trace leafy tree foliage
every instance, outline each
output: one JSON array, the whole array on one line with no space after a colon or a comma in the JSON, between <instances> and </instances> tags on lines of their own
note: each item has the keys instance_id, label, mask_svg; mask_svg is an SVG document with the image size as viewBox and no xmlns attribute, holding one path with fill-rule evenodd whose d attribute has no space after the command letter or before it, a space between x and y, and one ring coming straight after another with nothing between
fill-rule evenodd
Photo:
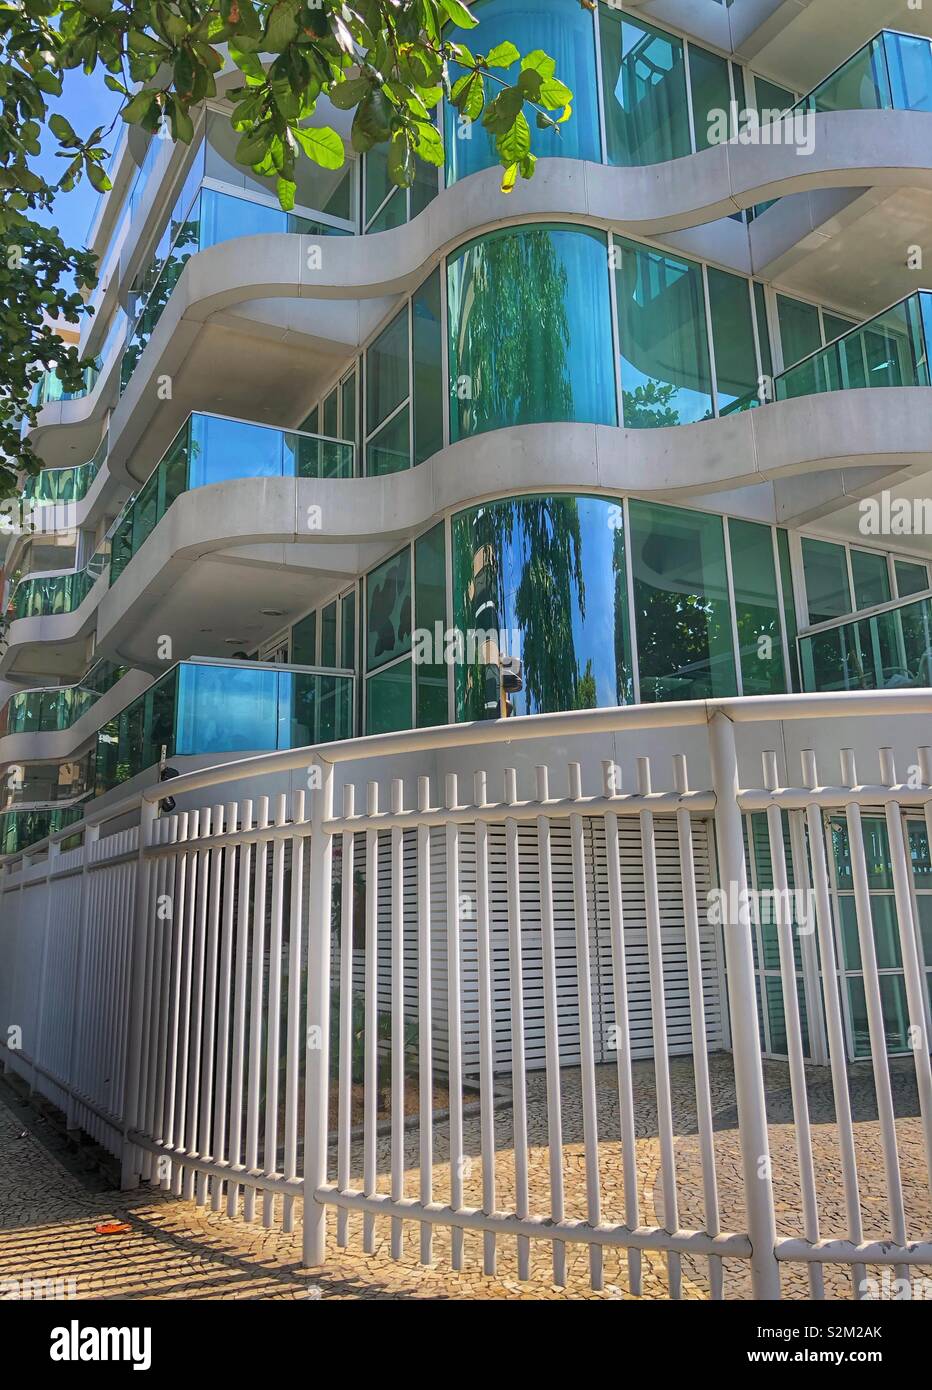
<instances>
[{"instance_id":1,"label":"leafy tree foliage","mask_svg":"<svg viewBox=\"0 0 932 1390\"><path fill-rule=\"evenodd\" d=\"M80 389L79 356L49 329L45 316L76 321L85 308L82 295L96 283L92 256L67 247L57 229L43 226L35 219L85 176L101 193L110 187L104 166L114 129L78 133L55 105L68 69L98 73L119 98L121 120L151 133L167 128L173 140L191 142L199 105L218 94L218 77L229 64L242 78L223 92L233 102L231 121L239 136L237 159L258 173L276 179L282 208L294 206L296 161L307 157L325 168L337 168L346 155L338 132L314 119L322 95L340 110L352 111L351 144L358 154L387 143L389 176L400 187L413 183L417 159L440 167L445 159L435 112L444 94L467 120L478 121L495 137L505 193L534 172L531 125L556 133L571 113L572 94L556 74L554 60L540 50L523 55L509 42L484 53L443 37L446 23L471 31L478 20L461 0L109 0L7 0L0 7L0 331L4 347L0 372L0 497L15 491L18 470L35 473L40 463L20 434L20 420L36 420L28 395L44 370L54 365L65 389ZM63 165L57 182L36 172L36 161L50 136Z\"/></svg>"}]
</instances>

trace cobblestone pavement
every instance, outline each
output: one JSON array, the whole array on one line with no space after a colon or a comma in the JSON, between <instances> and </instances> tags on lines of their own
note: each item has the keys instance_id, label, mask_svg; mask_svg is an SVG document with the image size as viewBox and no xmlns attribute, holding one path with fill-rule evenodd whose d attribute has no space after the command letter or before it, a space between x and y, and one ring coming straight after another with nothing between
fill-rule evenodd
<instances>
[{"instance_id":1,"label":"cobblestone pavement","mask_svg":"<svg viewBox=\"0 0 932 1390\"><path fill-rule=\"evenodd\" d=\"M418 1264L418 1228L406 1226L402 1261L389 1258L390 1221L377 1220L375 1253L362 1251L361 1216L350 1216L348 1247L338 1250L332 1215L327 1263L320 1271L301 1268L300 1236L223 1216L148 1187L126 1194L76 1171L47 1117L13 1101L5 1086L0 1100L0 1296L11 1297L27 1279L75 1281L59 1287L79 1298L138 1299L424 1299L612 1299L632 1297L626 1253L605 1250L605 1290L596 1294L589 1288L587 1247L568 1246L566 1288L552 1285L550 1243L534 1241L530 1282L518 1283L514 1239L499 1239L495 1274L483 1274L482 1236L466 1232L464 1273L451 1272L449 1235L436 1229L431 1267ZM787 1067L767 1062L766 1076L778 1233L802 1235L797 1158ZM893 1063L899 1152L909 1237L929 1237L932 1217L914 1078L908 1064ZM737 1232L745 1227L731 1057L719 1053L711 1059L720 1227ZM705 1222L691 1061L685 1057L671 1062L679 1227L702 1228ZM865 1237L889 1233L883 1164L870 1070L856 1067L851 1083ZM829 1075L818 1068L810 1073L809 1097L822 1236L847 1235ZM635 1072L640 1223L664 1225L653 1065L638 1062ZM622 1220L623 1209L615 1068L598 1068L602 1220ZM585 1217L586 1195L579 1072L567 1069L561 1078L566 1217ZM550 1208L546 1101L542 1074L527 1076L531 1210L542 1214ZM496 1111L496 1203L510 1208L515 1193L508 1080L503 1103ZM482 1205L478 1117L466 1117L466 1204ZM645 1252L642 1262L642 1297L668 1297L666 1256ZM448 1128L441 1122L434 1129L434 1194L441 1201L448 1195ZM701 1299L709 1297L708 1261L682 1257L683 1297ZM725 1261L726 1297L751 1297L745 1261ZM808 1270L787 1264L782 1271L785 1297L809 1297ZM407 1194L417 1193L418 1131L406 1132ZM843 1269L824 1268L827 1296L850 1298L850 1278ZM388 1191L389 1138L380 1139L379 1189ZM94 1227L110 1219L128 1223L129 1233L97 1236ZM354 1175L361 1169L361 1143L351 1153ZM916 1269L913 1274L932 1279L932 1270Z\"/></svg>"}]
</instances>

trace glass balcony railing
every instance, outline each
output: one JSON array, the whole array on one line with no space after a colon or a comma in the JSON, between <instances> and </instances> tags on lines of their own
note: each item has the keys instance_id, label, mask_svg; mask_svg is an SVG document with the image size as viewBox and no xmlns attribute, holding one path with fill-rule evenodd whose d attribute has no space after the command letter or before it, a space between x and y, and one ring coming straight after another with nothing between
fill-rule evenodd
<instances>
[{"instance_id":1,"label":"glass balcony railing","mask_svg":"<svg viewBox=\"0 0 932 1390\"><path fill-rule=\"evenodd\" d=\"M291 748L352 737L354 730L354 673L308 668L192 660L175 666L101 729L97 738L95 788L100 795L166 758L213 754L220 756Z\"/></svg>"},{"instance_id":2,"label":"glass balcony railing","mask_svg":"<svg viewBox=\"0 0 932 1390\"><path fill-rule=\"evenodd\" d=\"M9 734L58 731L69 728L111 688L127 671L128 667L104 659L94 665L76 685L22 690L13 694L0 711L0 737Z\"/></svg>"},{"instance_id":3,"label":"glass balcony railing","mask_svg":"<svg viewBox=\"0 0 932 1390\"><path fill-rule=\"evenodd\" d=\"M152 334L188 260L195 254L211 246L236 238L272 232L293 232L319 236L352 234L346 230L283 211L279 208L202 187L187 210L176 209L171 221L171 244L164 255L156 254L137 282L137 298L143 306L128 337L121 364L121 393L125 390L136 364Z\"/></svg>"},{"instance_id":4,"label":"glass balcony railing","mask_svg":"<svg viewBox=\"0 0 932 1390\"><path fill-rule=\"evenodd\" d=\"M36 810L20 812L9 812L0 814L0 854L5 855L15 854L80 820L83 814L83 806L74 806L50 810Z\"/></svg>"},{"instance_id":5,"label":"glass balcony railing","mask_svg":"<svg viewBox=\"0 0 932 1390\"><path fill-rule=\"evenodd\" d=\"M349 478L354 474L355 444L298 431L285 431L218 416L195 414L190 416L157 466L133 500L127 505L113 530L110 558L110 584L114 583L175 500L185 492L205 485L237 479L266 477Z\"/></svg>"},{"instance_id":6,"label":"glass balcony railing","mask_svg":"<svg viewBox=\"0 0 932 1390\"><path fill-rule=\"evenodd\" d=\"M87 597L102 574L106 571L110 552L109 535L83 568L63 574L22 579L15 587L9 605L9 615L14 619L62 614L76 611Z\"/></svg>"},{"instance_id":7,"label":"glass balcony railing","mask_svg":"<svg viewBox=\"0 0 932 1390\"><path fill-rule=\"evenodd\" d=\"M929 348L932 343L932 291L918 291L801 360L773 379L770 399L781 400L841 390L880 387L927 386L931 384ZM727 406L720 414L733 414L765 403L758 393L749 393Z\"/></svg>"},{"instance_id":8,"label":"glass balcony railing","mask_svg":"<svg viewBox=\"0 0 932 1390\"><path fill-rule=\"evenodd\" d=\"M16 778L7 778L0 809L0 853L15 853L81 817L82 807L74 804L104 793L166 759L203 755L226 757L239 753L273 751L350 738L355 732L355 674L350 671L306 667L197 659L177 664L99 729L93 741L82 752L63 762L27 764L18 769ZM53 804L67 801L68 807Z\"/></svg>"},{"instance_id":9,"label":"glass balcony railing","mask_svg":"<svg viewBox=\"0 0 932 1390\"><path fill-rule=\"evenodd\" d=\"M47 503L57 504L78 502L85 497L100 470L107 453L107 441L105 437L92 459L79 465L54 469L44 469L36 475L28 479L23 491L23 499L40 504Z\"/></svg>"},{"instance_id":10,"label":"glass balcony railing","mask_svg":"<svg viewBox=\"0 0 932 1390\"><path fill-rule=\"evenodd\" d=\"M804 691L872 690L905 687L932 687L932 592L918 597L893 602L865 613L827 623L799 636L798 641Z\"/></svg>"},{"instance_id":11,"label":"glass balcony railing","mask_svg":"<svg viewBox=\"0 0 932 1390\"><path fill-rule=\"evenodd\" d=\"M798 102L791 110L806 112L830 112L844 110L890 109L932 112L932 38L885 29L849 58Z\"/></svg>"},{"instance_id":12,"label":"glass balcony railing","mask_svg":"<svg viewBox=\"0 0 932 1390\"><path fill-rule=\"evenodd\" d=\"M29 398L31 404L38 408L60 401L68 401L82 398L91 392L99 376L100 364L99 360L84 367L82 373L82 385L77 390L67 390L57 373L54 369L44 372L41 378L32 387Z\"/></svg>"}]
</instances>

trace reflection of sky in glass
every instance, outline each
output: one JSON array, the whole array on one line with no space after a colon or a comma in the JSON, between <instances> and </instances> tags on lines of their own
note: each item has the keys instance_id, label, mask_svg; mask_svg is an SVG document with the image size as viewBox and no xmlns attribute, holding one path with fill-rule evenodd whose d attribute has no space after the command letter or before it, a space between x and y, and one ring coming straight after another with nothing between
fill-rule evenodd
<instances>
[{"instance_id":1,"label":"reflection of sky in glass","mask_svg":"<svg viewBox=\"0 0 932 1390\"><path fill-rule=\"evenodd\" d=\"M278 732L278 672L245 667L184 665L180 669L177 721L177 755L246 750L262 751L276 748Z\"/></svg>"},{"instance_id":2,"label":"reflection of sky in glass","mask_svg":"<svg viewBox=\"0 0 932 1390\"><path fill-rule=\"evenodd\" d=\"M192 420L189 474L191 488L226 480L256 477L280 476L282 469L282 436L279 431L238 421L209 416L194 416Z\"/></svg>"}]
</instances>

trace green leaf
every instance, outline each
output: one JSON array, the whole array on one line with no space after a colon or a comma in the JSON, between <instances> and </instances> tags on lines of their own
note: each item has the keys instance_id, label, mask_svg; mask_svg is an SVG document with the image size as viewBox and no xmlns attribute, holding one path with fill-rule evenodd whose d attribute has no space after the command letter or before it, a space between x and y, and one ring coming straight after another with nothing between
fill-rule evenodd
<instances>
[{"instance_id":1,"label":"green leaf","mask_svg":"<svg viewBox=\"0 0 932 1390\"><path fill-rule=\"evenodd\" d=\"M503 134L510 129L523 106L524 96L520 89L513 86L502 90L486 108L482 121L483 126L495 135Z\"/></svg>"},{"instance_id":2,"label":"green leaf","mask_svg":"<svg viewBox=\"0 0 932 1390\"><path fill-rule=\"evenodd\" d=\"M509 68L520 56L519 50L512 42L504 42L495 46L486 57L485 62L488 67Z\"/></svg>"},{"instance_id":3,"label":"green leaf","mask_svg":"<svg viewBox=\"0 0 932 1390\"><path fill-rule=\"evenodd\" d=\"M248 81L258 84L264 82L266 77L265 70L256 52L243 50L232 38L228 46L230 56L238 69L246 75Z\"/></svg>"},{"instance_id":4,"label":"green leaf","mask_svg":"<svg viewBox=\"0 0 932 1390\"><path fill-rule=\"evenodd\" d=\"M345 151L342 139L336 131L329 127L318 127L302 128L294 127L292 131L293 136L308 156L321 167L335 169L342 167L345 161Z\"/></svg>"},{"instance_id":5,"label":"green leaf","mask_svg":"<svg viewBox=\"0 0 932 1390\"><path fill-rule=\"evenodd\" d=\"M68 120L59 113L53 113L49 119L49 126L53 133L61 144L66 145L77 146L81 143Z\"/></svg>"},{"instance_id":6,"label":"green leaf","mask_svg":"<svg viewBox=\"0 0 932 1390\"><path fill-rule=\"evenodd\" d=\"M353 148L360 153L367 152L373 145L383 142L389 138L391 131L391 122L394 109L382 90L375 90L359 104L353 121L351 135Z\"/></svg>"},{"instance_id":7,"label":"green leaf","mask_svg":"<svg viewBox=\"0 0 932 1390\"><path fill-rule=\"evenodd\" d=\"M90 182L98 193L105 193L112 187L111 182L104 170L98 163L90 160L85 160L85 171Z\"/></svg>"},{"instance_id":8,"label":"green leaf","mask_svg":"<svg viewBox=\"0 0 932 1390\"><path fill-rule=\"evenodd\" d=\"M373 83L366 77L359 77L334 83L328 90L327 94L333 106L340 110L349 110L355 108L373 89Z\"/></svg>"},{"instance_id":9,"label":"green leaf","mask_svg":"<svg viewBox=\"0 0 932 1390\"><path fill-rule=\"evenodd\" d=\"M531 146L531 135L530 128L523 112L519 112L511 129L498 137L496 147L503 164L509 165L516 164L529 154Z\"/></svg>"},{"instance_id":10,"label":"green leaf","mask_svg":"<svg viewBox=\"0 0 932 1390\"><path fill-rule=\"evenodd\" d=\"M389 178L399 187L408 187L413 182L414 174L414 157L404 132L397 132L390 142L387 163Z\"/></svg>"},{"instance_id":11,"label":"green leaf","mask_svg":"<svg viewBox=\"0 0 932 1390\"><path fill-rule=\"evenodd\" d=\"M416 127L416 154L423 160L439 167L444 166L445 156L443 139L435 126L429 123L418 123Z\"/></svg>"},{"instance_id":12,"label":"green leaf","mask_svg":"<svg viewBox=\"0 0 932 1390\"><path fill-rule=\"evenodd\" d=\"M474 28L479 21L460 0L439 0L440 7L451 21L458 26L464 28Z\"/></svg>"},{"instance_id":13,"label":"green leaf","mask_svg":"<svg viewBox=\"0 0 932 1390\"><path fill-rule=\"evenodd\" d=\"M502 178L501 187L502 194L510 194L513 190L515 186L518 170L517 164L511 164L505 170Z\"/></svg>"},{"instance_id":14,"label":"green leaf","mask_svg":"<svg viewBox=\"0 0 932 1390\"><path fill-rule=\"evenodd\" d=\"M294 209L296 185L294 181L281 177L277 181L277 189L280 205L284 211L289 212Z\"/></svg>"},{"instance_id":15,"label":"green leaf","mask_svg":"<svg viewBox=\"0 0 932 1390\"><path fill-rule=\"evenodd\" d=\"M557 79L552 77L543 79L540 88L538 100L546 109L551 110L569 105L572 100L573 94L570 88Z\"/></svg>"},{"instance_id":16,"label":"green leaf","mask_svg":"<svg viewBox=\"0 0 932 1390\"><path fill-rule=\"evenodd\" d=\"M522 58L521 63L522 70L536 70L544 80L553 77L556 67L555 60L548 55L542 50L534 50Z\"/></svg>"},{"instance_id":17,"label":"green leaf","mask_svg":"<svg viewBox=\"0 0 932 1390\"><path fill-rule=\"evenodd\" d=\"M141 123L149 113L156 100L155 93L148 89L143 89L132 98L122 110L121 115L125 123Z\"/></svg>"},{"instance_id":18,"label":"green leaf","mask_svg":"<svg viewBox=\"0 0 932 1390\"><path fill-rule=\"evenodd\" d=\"M263 40L263 47L272 52L282 52L298 36L298 13L300 6L300 0L279 0L271 8Z\"/></svg>"},{"instance_id":19,"label":"green leaf","mask_svg":"<svg viewBox=\"0 0 932 1390\"><path fill-rule=\"evenodd\" d=\"M238 143L235 154L236 160L240 163L252 166L259 164L268 154L274 132L270 122L263 122L244 134Z\"/></svg>"}]
</instances>

